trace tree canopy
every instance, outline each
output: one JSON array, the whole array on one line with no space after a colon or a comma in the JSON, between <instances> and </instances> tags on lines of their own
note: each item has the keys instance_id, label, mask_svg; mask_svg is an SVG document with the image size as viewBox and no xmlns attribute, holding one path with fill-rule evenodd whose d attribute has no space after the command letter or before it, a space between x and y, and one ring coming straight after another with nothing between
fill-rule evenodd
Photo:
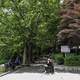
<instances>
[{"instance_id":1,"label":"tree canopy","mask_svg":"<svg viewBox=\"0 0 80 80\"><path fill-rule=\"evenodd\" d=\"M60 1L58 0L0 0L0 54L9 54L7 55L17 53L23 53L25 46L25 44L28 52L30 45L32 49L34 47L36 52L37 50L36 48L40 48L41 50L45 50L44 49L49 47L53 47L55 38L56 30L57 30L57 26L59 22L60 18L59 20L59 15L58 15L60 8Z\"/></svg>"},{"instance_id":2,"label":"tree canopy","mask_svg":"<svg viewBox=\"0 0 80 80\"><path fill-rule=\"evenodd\" d=\"M64 0L64 1L60 14L61 14L61 18L62 18L60 22L60 27L59 25L60 30L58 34L58 40L60 45L64 45L75 46L79 46L80 44L80 1L78 0Z\"/></svg>"}]
</instances>

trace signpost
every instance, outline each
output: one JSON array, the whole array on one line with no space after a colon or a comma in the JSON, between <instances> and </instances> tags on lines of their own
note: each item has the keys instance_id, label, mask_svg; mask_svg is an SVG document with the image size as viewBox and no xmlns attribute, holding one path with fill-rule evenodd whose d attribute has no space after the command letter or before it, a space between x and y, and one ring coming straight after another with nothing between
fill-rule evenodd
<instances>
[{"instance_id":1,"label":"signpost","mask_svg":"<svg viewBox=\"0 0 80 80\"><path fill-rule=\"evenodd\" d=\"M70 53L70 49L69 46L66 45L62 45L61 48L61 52L66 54L65 55L65 57L67 53Z\"/></svg>"}]
</instances>

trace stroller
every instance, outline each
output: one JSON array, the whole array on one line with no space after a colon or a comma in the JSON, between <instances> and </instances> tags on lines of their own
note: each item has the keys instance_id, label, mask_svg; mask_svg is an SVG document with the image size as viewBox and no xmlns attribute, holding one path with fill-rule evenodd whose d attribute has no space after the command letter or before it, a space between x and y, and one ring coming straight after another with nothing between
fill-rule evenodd
<instances>
[{"instance_id":1,"label":"stroller","mask_svg":"<svg viewBox=\"0 0 80 80\"><path fill-rule=\"evenodd\" d=\"M45 72L48 73L54 73L54 67L53 63L51 59L48 59L47 61L47 65L45 65Z\"/></svg>"}]
</instances>

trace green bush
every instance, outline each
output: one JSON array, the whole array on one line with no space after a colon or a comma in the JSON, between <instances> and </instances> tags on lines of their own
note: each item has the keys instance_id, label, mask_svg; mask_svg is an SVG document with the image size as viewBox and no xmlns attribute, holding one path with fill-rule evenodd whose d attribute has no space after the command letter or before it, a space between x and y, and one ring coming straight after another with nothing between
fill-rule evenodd
<instances>
[{"instance_id":1,"label":"green bush","mask_svg":"<svg viewBox=\"0 0 80 80\"><path fill-rule=\"evenodd\" d=\"M9 56L5 54L0 54L0 64L2 64L6 63L9 59L7 57Z\"/></svg>"},{"instance_id":2,"label":"green bush","mask_svg":"<svg viewBox=\"0 0 80 80\"><path fill-rule=\"evenodd\" d=\"M56 54L55 56L55 60L57 64L62 65L60 64L64 64L64 58L62 54Z\"/></svg>"},{"instance_id":3,"label":"green bush","mask_svg":"<svg viewBox=\"0 0 80 80\"><path fill-rule=\"evenodd\" d=\"M7 62L7 60L3 59L1 59L0 62L0 64L3 64Z\"/></svg>"},{"instance_id":4,"label":"green bush","mask_svg":"<svg viewBox=\"0 0 80 80\"><path fill-rule=\"evenodd\" d=\"M64 64L68 66L80 66L80 55L73 55L71 56L65 57L65 62L64 60L65 63Z\"/></svg>"},{"instance_id":5,"label":"green bush","mask_svg":"<svg viewBox=\"0 0 80 80\"><path fill-rule=\"evenodd\" d=\"M55 54L53 52L51 56L54 60L55 58Z\"/></svg>"}]
</instances>

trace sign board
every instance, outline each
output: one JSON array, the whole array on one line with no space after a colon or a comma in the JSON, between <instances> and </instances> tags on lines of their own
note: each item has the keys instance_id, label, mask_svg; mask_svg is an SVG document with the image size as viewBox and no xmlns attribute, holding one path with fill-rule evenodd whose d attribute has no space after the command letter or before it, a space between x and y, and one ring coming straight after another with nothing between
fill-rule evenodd
<instances>
[{"instance_id":1,"label":"sign board","mask_svg":"<svg viewBox=\"0 0 80 80\"><path fill-rule=\"evenodd\" d=\"M62 46L61 47L61 52L66 53L70 53L70 49L69 46L64 46L66 45Z\"/></svg>"}]
</instances>

